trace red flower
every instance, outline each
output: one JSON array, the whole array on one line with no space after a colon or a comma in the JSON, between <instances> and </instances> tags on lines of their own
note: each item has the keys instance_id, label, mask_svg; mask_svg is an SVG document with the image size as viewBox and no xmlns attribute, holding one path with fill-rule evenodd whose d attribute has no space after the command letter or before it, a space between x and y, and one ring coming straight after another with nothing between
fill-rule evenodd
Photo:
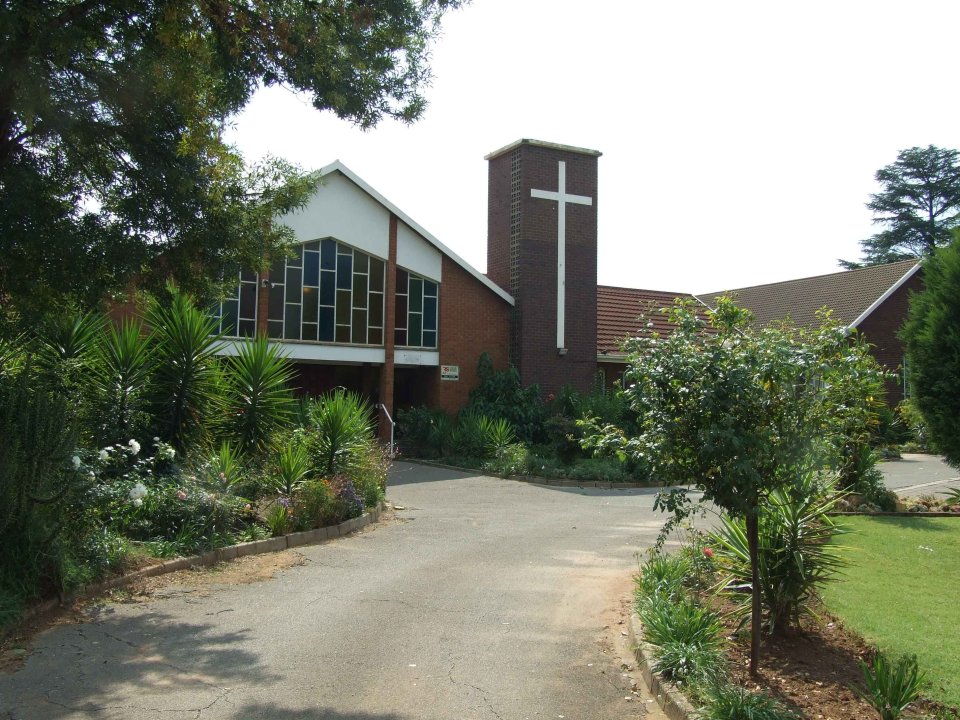
<instances>
[{"instance_id":1,"label":"red flower","mask_svg":"<svg viewBox=\"0 0 960 720\"><path fill-rule=\"evenodd\" d=\"M714 553L713 552L711 548L707 547L706 546L703 550L703 552L704 556L708 558L712 558Z\"/></svg>"}]
</instances>

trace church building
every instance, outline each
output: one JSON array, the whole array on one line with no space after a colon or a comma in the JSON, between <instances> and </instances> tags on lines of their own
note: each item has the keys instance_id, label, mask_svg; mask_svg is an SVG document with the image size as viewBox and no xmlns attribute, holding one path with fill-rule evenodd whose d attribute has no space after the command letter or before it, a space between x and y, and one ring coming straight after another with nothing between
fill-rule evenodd
<instances>
[{"instance_id":1,"label":"church building","mask_svg":"<svg viewBox=\"0 0 960 720\"><path fill-rule=\"evenodd\" d=\"M597 286L598 151L523 138L488 155L488 238L486 275L478 271L339 161L322 168L323 184L304 208L279 220L294 230L297 241L293 256L279 260L266 273L240 272L237 290L219 306L220 329L228 341L223 352L229 354L246 338L261 333L280 344L295 366L298 391L315 395L339 386L360 392L381 407L381 433L390 436L386 418L405 406L426 405L455 413L467 404L481 354L488 353L497 369L517 366L523 385L538 384L545 397L567 384L584 393L594 387L600 373L608 385L621 376L627 359L618 347L623 338L639 331L639 316L647 312L656 329L669 333L669 324L660 309L687 294Z\"/></svg>"}]
</instances>

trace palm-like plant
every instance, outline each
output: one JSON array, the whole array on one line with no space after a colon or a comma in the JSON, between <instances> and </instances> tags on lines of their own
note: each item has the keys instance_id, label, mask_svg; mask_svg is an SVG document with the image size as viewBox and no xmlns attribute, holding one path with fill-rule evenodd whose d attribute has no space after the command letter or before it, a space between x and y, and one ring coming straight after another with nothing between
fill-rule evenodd
<instances>
[{"instance_id":1,"label":"palm-like plant","mask_svg":"<svg viewBox=\"0 0 960 720\"><path fill-rule=\"evenodd\" d=\"M266 337L261 336L254 340L245 342L239 346L238 354L227 359L225 371L224 386L227 408L226 433L244 453L255 453L267 450L275 433L291 423L293 416L293 407L289 384L293 371L291 364L276 344L271 346Z\"/></svg>"},{"instance_id":2,"label":"palm-like plant","mask_svg":"<svg viewBox=\"0 0 960 720\"><path fill-rule=\"evenodd\" d=\"M89 360L106 321L102 314L92 313L69 313L54 319L39 331L37 338L35 363L38 371L45 379L48 388L53 391L72 394L74 390L83 389L82 374Z\"/></svg>"},{"instance_id":3,"label":"palm-like plant","mask_svg":"<svg viewBox=\"0 0 960 720\"><path fill-rule=\"evenodd\" d=\"M136 437L148 420L146 412L150 379L154 366L155 350L140 321L128 317L118 326L110 324L100 336L91 357L91 381L96 397L101 437L97 439L106 443L122 441L130 437Z\"/></svg>"},{"instance_id":4,"label":"palm-like plant","mask_svg":"<svg viewBox=\"0 0 960 720\"><path fill-rule=\"evenodd\" d=\"M310 471L310 456L304 443L301 438L295 436L284 444L279 450L277 457L277 472L274 478L273 486L278 493L290 498L308 475Z\"/></svg>"},{"instance_id":5,"label":"palm-like plant","mask_svg":"<svg viewBox=\"0 0 960 720\"><path fill-rule=\"evenodd\" d=\"M158 433L181 451L197 443L205 433L205 425L220 406L219 394L220 370L216 353L220 346L216 320L197 309L189 297L171 288L172 301L168 308L154 300L147 313L147 322L153 332L153 339L156 349L156 370L152 387L152 405Z\"/></svg>"},{"instance_id":6,"label":"palm-like plant","mask_svg":"<svg viewBox=\"0 0 960 720\"><path fill-rule=\"evenodd\" d=\"M319 472L327 478L347 469L352 461L372 438L373 426L369 404L359 395L340 387L314 400L309 410L310 422L310 449Z\"/></svg>"},{"instance_id":7,"label":"palm-like plant","mask_svg":"<svg viewBox=\"0 0 960 720\"><path fill-rule=\"evenodd\" d=\"M803 478L796 487L776 489L761 507L758 524L759 570L761 597L766 616L767 629L773 633L781 633L798 622L801 614L812 613L812 602L821 586L830 580L844 564L837 546L831 542L834 537L848 531L828 514L842 497L834 494L832 484L821 485L813 474ZM720 527L713 535L714 559L722 578L717 586L742 602L740 610L745 620L750 610L749 606L751 574L748 545L744 520L723 515Z\"/></svg>"}]
</instances>

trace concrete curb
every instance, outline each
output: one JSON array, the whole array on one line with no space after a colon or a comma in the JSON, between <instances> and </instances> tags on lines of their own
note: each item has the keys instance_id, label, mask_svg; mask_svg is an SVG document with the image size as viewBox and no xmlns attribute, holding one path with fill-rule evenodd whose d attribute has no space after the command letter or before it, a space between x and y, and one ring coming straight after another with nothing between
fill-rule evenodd
<instances>
[{"instance_id":1,"label":"concrete curb","mask_svg":"<svg viewBox=\"0 0 960 720\"><path fill-rule=\"evenodd\" d=\"M663 679L651 669L654 663L652 646L642 641L642 628L638 616L632 612L628 621L628 637L642 676L648 688L661 708L670 720L692 720L697 717L696 710L677 688Z\"/></svg>"},{"instance_id":2,"label":"concrete curb","mask_svg":"<svg viewBox=\"0 0 960 720\"><path fill-rule=\"evenodd\" d=\"M49 599L27 609L17 625L43 617L59 608L64 607L81 598L100 595L109 590L128 585L138 580L196 567L210 566L242 557L279 551L311 544L323 543L327 540L348 535L366 526L379 521L381 514L385 508L385 503L378 508L367 512L360 516L335 525L267 539L218 548L198 555L165 561L130 573L109 578L102 582L83 586L68 597Z\"/></svg>"},{"instance_id":3,"label":"concrete curb","mask_svg":"<svg viewBox=\"0 0 960 720\"><path fill-rule=\"evenodd\" d=\"M619 483L595 481L583 481L564 479L543 478L538 476L525 475L521 476L495 473L475 468L468 468L419 459L403 459L407 463L452 470L532 484L559 487L613 489L639 489L658 488L663 486L655 483Z\"/></svg>"}]
</instances>

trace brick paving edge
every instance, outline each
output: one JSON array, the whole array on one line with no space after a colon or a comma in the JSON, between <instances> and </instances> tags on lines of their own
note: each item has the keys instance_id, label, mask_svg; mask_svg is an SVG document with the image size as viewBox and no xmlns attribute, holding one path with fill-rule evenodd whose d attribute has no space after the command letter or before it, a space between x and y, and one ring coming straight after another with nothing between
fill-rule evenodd
<instances>
[{"instance_id":1,"label":"brick paving edge","mask_svg":"<svg viewBox=\"0 0 960 720\"><path fill-rule=\"evenodd\" d=\"M670 720L692 720L698 716L694 708L675 686L666 681L651 669L654 663L652 646L642 641L642 628L637 613L631 613L628 622L628 638L642 676L647 687L656 700L660 707Z\"/></svg>"}]
</instances>

